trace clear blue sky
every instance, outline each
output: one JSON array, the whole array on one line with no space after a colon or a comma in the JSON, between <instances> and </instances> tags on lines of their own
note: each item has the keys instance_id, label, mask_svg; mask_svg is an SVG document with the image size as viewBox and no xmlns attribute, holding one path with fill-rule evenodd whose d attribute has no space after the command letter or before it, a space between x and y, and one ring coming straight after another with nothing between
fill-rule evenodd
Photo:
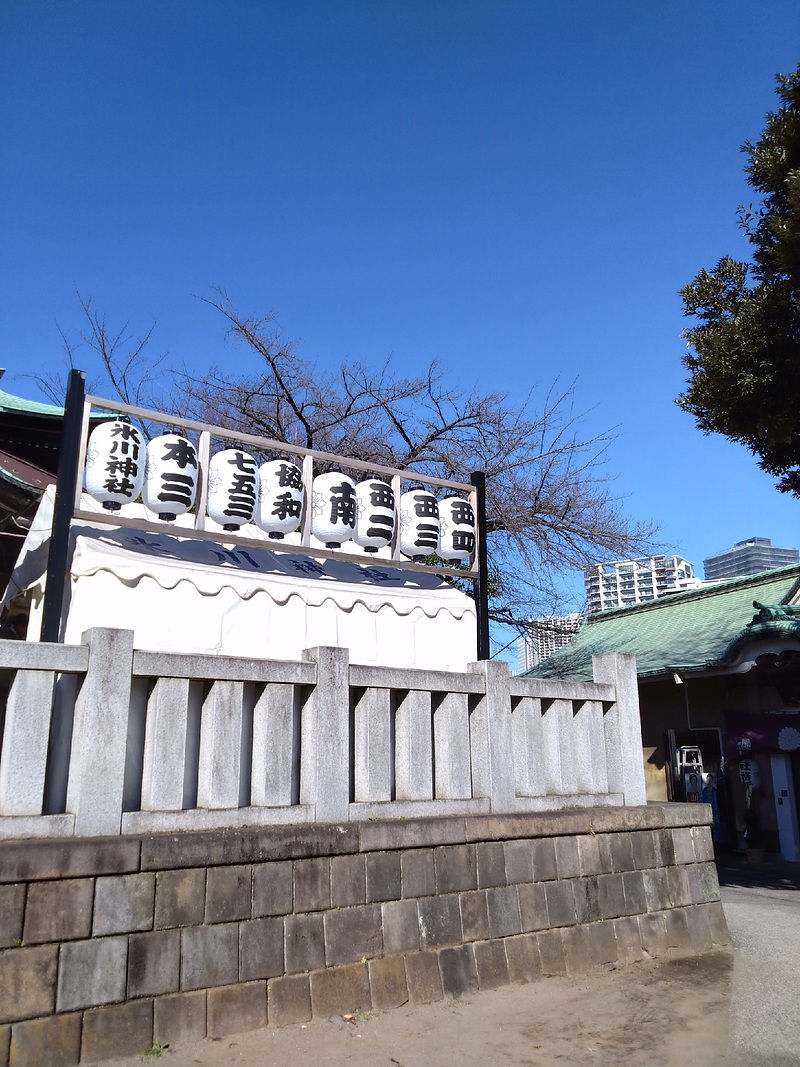
<instances>
[{"instance_id":1,"label":"clear blue sky","mask_svg":"<svg viewBox=\"0 0 800 1067\"><path fill-rule=\"evenodd\" d=\"M725 253L747 256L747 245L736 226L736 206L753 198L743 179L741 141L758 137L774 97L774 74L793 70L800 56L800 7L795 0L287 0L4 0L0 6L0 365L7 367L3 388L34 397L37 389L21 375L58 364L62 352L56 322L69 334L80 327L76 288L118 322L140 331L157 319L154 349L198 369L239 357L224 346L222 322L193 296L219 284L248 314L276 310L287 333L320 364L351 358L423 368L435 357L463 384L526 394L534 384L577 378L577 405L588 410L587 431L618 428L607 470L632 517L660 521L664 545L694 561L756 533L783 545L800 545L799 502L778 494L744 449L700 434L672 401L684 384L679 288Z\"/></svg>"}]
</instances>

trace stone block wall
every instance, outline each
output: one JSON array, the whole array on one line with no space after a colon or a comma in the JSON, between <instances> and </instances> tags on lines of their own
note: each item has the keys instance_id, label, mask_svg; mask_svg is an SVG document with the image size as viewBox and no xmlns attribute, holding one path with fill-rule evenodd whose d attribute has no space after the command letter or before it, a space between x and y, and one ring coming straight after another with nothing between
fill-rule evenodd
<instances>
[{"instance_id":1,"label":"stone block wall","mask_svg":"<svg viewBox=\"0 0 800 1067\"><path fill-rule=\"evenodd\" d=\"M624 965L673 951L700 952L728 942L713 854L707 806L653 805L639 808L600 808L533 815L386 821L71 840L6 842L0 850L0 1066L71 1065L144 1052L155 1041L175 1043L358 1010L380 1010L553 975L582 974L611 964Z\"/></svg>"}]
</instances>

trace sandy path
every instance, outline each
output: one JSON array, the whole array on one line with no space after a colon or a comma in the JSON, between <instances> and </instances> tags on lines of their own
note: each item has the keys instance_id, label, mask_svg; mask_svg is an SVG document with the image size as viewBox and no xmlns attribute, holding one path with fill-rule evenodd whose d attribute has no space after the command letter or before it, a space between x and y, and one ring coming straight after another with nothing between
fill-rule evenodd
<instances>
[{"instance_id":1,"label":"sandy path","mask_svg":"<svg viewBox=\"0 0 800 1067\"><path fill-rule=\"evenodd\" d=\"M580 1067L613 1064L622 1067L684 1067L688 1062L713 1067L726 1063L727 1011L733 955L722 950L700 958L677 958L649 962L584 978L554 978L423 1006L409 1006L349 1021L338 1018L278 1029L271 1029L170 1049L159 1057L136 1057L114 1062L123 1067L160 1063L167 1067L308 1067L315 1065L326 1067L488 1067L510 1063L522 1067L558 1064Z\"/></svg>"}]
</instances>

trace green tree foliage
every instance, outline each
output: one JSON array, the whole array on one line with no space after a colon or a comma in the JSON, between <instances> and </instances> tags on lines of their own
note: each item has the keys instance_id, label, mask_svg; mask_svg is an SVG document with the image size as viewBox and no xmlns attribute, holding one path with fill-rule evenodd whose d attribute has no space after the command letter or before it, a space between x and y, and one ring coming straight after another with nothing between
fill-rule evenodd
<instances>
[{"instance_id":1,"label":"green tree foliage","mask_svg":"<svg viewBox=\"0 0 800 1067\"><path fill-rule=\"evenodd\" d=\"M748 447L758 459L759 466L776 479L778 489L800 496L800 65L792 75L776 77L780 107L767 115L765 131L755 145L748 140L742 147L748 158L745 170L749 184L761 194L760 205L739 208L739 221L753 249L749 265L725 255L711 271L702 270L681 292L685 314L698 322L684 332L689 350L682 360L690 373L687 388L676 400L679 406L694 416L701 431L717 432Z\"/></svg>"}]
</instances>

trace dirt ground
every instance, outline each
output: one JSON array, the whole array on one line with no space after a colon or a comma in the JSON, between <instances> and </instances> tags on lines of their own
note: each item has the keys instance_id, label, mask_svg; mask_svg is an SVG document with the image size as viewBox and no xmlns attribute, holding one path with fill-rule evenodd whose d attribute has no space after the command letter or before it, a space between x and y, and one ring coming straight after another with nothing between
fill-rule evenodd
<instances>
[{"instance_id":1,"label":"dirt ground","mask_svg":"<svg viewBox=\"0 0 800 1067\"><path fill-rule=\"evenodd\" d=\"M553 978L423 1006L410 1006L347 1020L340 1018L262 1031L165 1050L160 1056L141 1056L114 1062L121 1067L139 1067L150 1062L172 1067L341 1067L490 1067L503 1063L531 1067L559 1064L577 1067L613 1064L619 1067L685 1067L689 1063L712 1067L731 1061L725 1054L728 1042L727 1009L733 963L732 952L718 951L699 958L675 958L648 962L583 978Z\"/></svg>"}]
</instances>

